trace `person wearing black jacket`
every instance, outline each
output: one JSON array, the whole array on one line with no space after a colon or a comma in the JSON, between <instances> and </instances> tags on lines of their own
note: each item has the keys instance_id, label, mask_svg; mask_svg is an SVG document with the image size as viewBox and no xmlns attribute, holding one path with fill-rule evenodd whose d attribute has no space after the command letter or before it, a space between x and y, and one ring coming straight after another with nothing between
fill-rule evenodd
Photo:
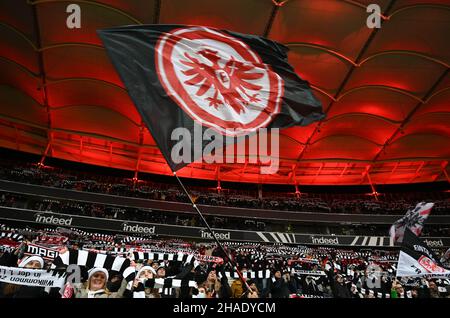
<instances>
[{"instance_id":1,"label":"person wearing black jacket","mask_svg":"<svg viewBox=\"0 0 450 318\"><path fill-rule=\"evenodd\" d=\"M343 276L341 274L337 274L339 275L336 275L332 290L333 290L333 294L335 298L352 298L351 292L344 282Z\"/></svg>"},{"instance_id":2,"label":"person wearing black jacket","mask_svg":"<svg viewBox=\"0 0 450 318\"><path fill-rule=\"evenodd\" d=\"M289 283L286 277L282 277L282 273L281 270L276 270L274 273L274 277L272 281L271 285L268 290L272 298L289 298L290 291L289 287Z\"/></svg>"},{"instance_id":3,"label":"person wearing black jacket","mask_svg":"<svg viewBox=\"0 0 450 318\"><path fill-rule=\"evenodd\" d=\"M316 278L312 276L308 275L303 277L302 282L302 294L311 295L322 295L322 293L319 289L317 281L321 278Z\"/></svg>"},{"instance_id":4,"label":"person wearing black jacket","mask_svg":"<svg viewBox=\"0 0 450 318\"><path fill-rule=\"evenodd\" d=\"M153 279L144 279L140 282L136 281L124 294L124 298L129 298L140 297L143 295L139 292L146 292L146 298L190 298L193 292L193 288L183 284L180 288L160 288L158 289L153 287L154 281ZM151 278L175 279L184 281L195 280L195 273L194 268L198 265L195 261L188 264L182 265L178 262L174 262L173 266L168 268L170 273L180 272L176 275L166 277L164 267L160 266L157 273L149 266L142 267L138 273L137 277L139 279L143 270L149 271L150 270L155 273Z\"/></svg>"},{"instance_id":5,"label":"person wearing black jacket","mask_svg":"<svg viewBox=\"0 0 450 318\"><path fill-rule=\"evenodd\" d=\"M195 279L195 268L199 265L195 262L191 262L191 263L185 265L181 267L181 269L180 273L175 276L175 279L185 280L186 281L194 281ZM187 298L191 297L193 288L186 285L182 285L179 290L178 297L179 298Z\"/></svg>"}]
</instances>

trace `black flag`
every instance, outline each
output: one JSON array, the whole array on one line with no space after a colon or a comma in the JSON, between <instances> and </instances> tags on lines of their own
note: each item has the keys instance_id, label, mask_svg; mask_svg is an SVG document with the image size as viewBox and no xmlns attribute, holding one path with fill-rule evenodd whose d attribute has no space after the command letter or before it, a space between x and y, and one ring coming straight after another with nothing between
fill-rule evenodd
<instances>
[{"instance_id":1,"label":"black flag","mask_svg":"<svg viewBox=\"0 0 450 318\"><path fill-rule=\"evenodd\" d=\"M190 134L184 141L191 145L195 143L196 124L200 126L199 135L203 136L206 129L210 128L222 136L227 136L236 142L236 138L255 133L262 128L283 128L298 125L306 125L325 118L321 104L313 94L308 83L299 77L287 60L287 47L262 37L215 29L209 27L174 25L148 25L146 26L129 26L107 29L98 31L106 49L129 94L172 170L176 171L190 162L178 162L170 155L180 139L177 128L187 129ZM204 137L200 141L201 147L205 147L208 142ZM193 161L200 155L191 149Z\"/></svg>"}]
</instances>

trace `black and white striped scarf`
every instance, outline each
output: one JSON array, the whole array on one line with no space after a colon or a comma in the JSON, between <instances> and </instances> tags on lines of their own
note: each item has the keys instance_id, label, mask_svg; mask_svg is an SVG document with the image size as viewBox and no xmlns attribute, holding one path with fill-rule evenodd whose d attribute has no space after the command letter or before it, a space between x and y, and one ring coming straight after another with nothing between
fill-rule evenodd
<instances>
[{"instance_id":1,"label":"black and white striped scarf","mask_svg":"<svg viewBox=\"0 0 450 318\"><path fill-rule=\"evenodd\" d=\"M374 297L377 298L389 298L392 296L388 293L381 293L376 291L376 290L362 288L355 286L357 285L352 284L352 287L355 287L355 292L352 293L357 294L360 298L364 298L364 296L373 293ZM411 291L409 291L399 297L400 298L411 298Z\"/></svg>"},{"instance_id":2,"label":"black and white striped scarf","mask_svg":"<svg viewBox=\"0 0 450 318\"><path fill-rule=\"evenodd\" d=\"M133 298L145 298L145 288L158 289L158 293L164 298L164 296L175 296L175 292L174 289L177 288L188 287L197 288L197 282L186 279L175 279L174 277L146 279L144 282L139 283L135 289L133 286L134 279L136 278L137 272L134 267L128 267L123 274L124 278L127 282L127 290L132 291Z\"/></svg>"},{"instance_id":3,"label":"black and white striped scarf","mask_svg":"<svg viewBox=\"0 0 450 318\"><path fill-rule=\"evenodd\" d=\"M271 276L271 271L267 269L265 270L253 271L249 271L243 272L241 273L243 277L243 278L247 279L264 278L270 278ZM237 272L235 271L227 271L229 272L225 272L225 277L230 278L239 279L240 278ZM223 273L219 272L217 273L220 278L221 278Z\"/></svg>"},{"instance_id":4,"label":"black and white striped scarf","mask_svg":"<svg viewBox=\"0 0 450 318\"><path fill-rule=\"evenodd\" d=\"M184 263L189 263L195 259L195 256L190 254L179 253L175 254L169 253L163 253L141 252L132 252L130 256L132 260L144 260L165 261L180 261Z\"/></svg>"},{"instance_id":5,"label":"black and white striped scarf","mask_svg":"<svg viewBox=\"0 0 450 318\"><path fill-rule=\"evenodd\" d=\"M88 269L96 267L104 268L108 270L113 270L122 273L130 266L130 260L126 258L117 256L116 257L109 255L81 250L70 250L65 253L61 254L53 261L52 268L63 267L67 266L70 264L75 264L80 266L84 266Z\"/></svg>"},{"instance_id":6,"label":"black and white striped scarf","mask_svg":"<svg viewBox=\"0 0 450 318\"><path fill-rule=\"evenodd\" d=\"M22 242L24 238L23 239L23 235L17 233L7 232L0 232L0 239L8 239L13 240L18 242Z\"/></svg>"}]
</instances>

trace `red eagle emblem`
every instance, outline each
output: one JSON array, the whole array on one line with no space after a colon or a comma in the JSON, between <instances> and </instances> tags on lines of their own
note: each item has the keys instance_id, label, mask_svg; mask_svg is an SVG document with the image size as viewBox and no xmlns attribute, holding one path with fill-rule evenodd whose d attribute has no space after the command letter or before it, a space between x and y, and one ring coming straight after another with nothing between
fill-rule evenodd
<instances>
[{"instance_id":1,"label":"red eagle emblem","mask_svg":"<svg viewBox=\"0 0 450 318\"><path fill-rule=\"evenodd\" d=\"M206 98L210 106L217 108L222 105L227 105L231 107L238 113L245 112L244 106L248 106L252 102L258 102L261 100L257 98L258 93L252 94L247 90L259 91L263 87L248 81L261 79L265 73L257 72L250 72L255 70L255 66L250 63L244 63L240 61L236 61L232 55L223 68L219 65L220 57L217 51L206 48L197 52L198 55L202 56L209 61L209 65L190 55L185 51L184 56L188 59L180 61L190 68L182 73L193 77L183 83L190 85L199 85L196 96L203 96L206 92L212 88L214 89L214 96Z\"/></svg>"},{"instance_id":2,"label":"red eagle emblem","mask_svg":"<svg viewBox=\"0 0 450 318\"><path fill-rule=\"evenodd\" d=\"M263 62L257 51L248 46L242 39L212 28L202 27L187 27L173 30L161 36L155 48L155 63L159 79L168 97L178 104L192 119L225 135L239 136L253 132L259 128L266 127L280 111L282 97L284 93L284 83L282 78Z\"/></svg>"},{"instance_id":3,"label":"red eagle emblem","mask_svg":"<svg viewBox=\"0 0 450 318\"><path fill-rule=\"evenodd\" d=\"M444 273L445 271L445 269L444 269L435 263L434 261L427 257L422 255L419 259L418 262L425 270L431 273Z\"/></svg>"}]
</instances>

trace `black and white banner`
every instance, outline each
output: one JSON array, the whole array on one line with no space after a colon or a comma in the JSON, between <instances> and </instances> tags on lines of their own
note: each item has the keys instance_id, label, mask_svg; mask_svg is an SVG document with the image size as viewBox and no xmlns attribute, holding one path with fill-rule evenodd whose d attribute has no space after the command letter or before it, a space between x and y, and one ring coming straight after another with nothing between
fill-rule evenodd
<instances>
[{"instance_id":1,"label":"black and white banner","mask_svg":"<svg viewBox=\"0 0 450 318\"><path fill-rule=\"evenodd\" d=\"M294 270L293 274L294 273L295 275L299 275L316 276L327 276L327 274L323 271L305 270Z\"/></svg>"},{"instance_id":2,"label":"black and white banner","mask_svg":"<svg viewBox=\"0 0 450 318\"><path fill-rule=\"evenodd\" d=\"M204 255L179 252L180 253L167 253L147 252L143 252L139 251L139 252L133 251L135 252L130 253L130 258L133 260L151 260L158 261L162 260L167 261L180 261L184 263L189 263L195 259L202 262L223 263L223 258L219 257Z\"/></svg>"},{"instance_id":3,"label":"black and white banner","mask_svg":"<svg viewBox=\"0 0 450 318\"><path fill-rule=\"evenodd\" d=\"M397 268L397 277L418 277L425 276L429 277L442 278L450 277L450 270L444 268L432 251L425 243L410 230L406 227L404 234L403 242L399 257Z\"/></svg>"},{"instance_id":4,"label":"black and white banner","mask_svg":"<svg viewBox=\"0 0 450 318\"><path fill-rule=\"evenodd\" d=\"M104 268L108 270L112 270L117 271L123 273L125 269L130 266L130 260L126 258L117 256L116 257L109 255L98 253L82 250L70 250L61 254L53 260L52 268L62 267L66 267L70 264L75 264L80 266L84 266L88 269L95 267Z\"/></svg>"},{"instance_id":5,"label":"black and white banner","mask_svg":"<svg viewBox=\"0 0 450 318\"><path fill-rule=\"evenodd\" d=\"M49 271L36 269L31 269L11 267L4 266L0 266L0 282L21 285L43 287L56 287L61 288L65 284L66 274L60 274L53 271Z\"/></svg>"}]
</instances>

